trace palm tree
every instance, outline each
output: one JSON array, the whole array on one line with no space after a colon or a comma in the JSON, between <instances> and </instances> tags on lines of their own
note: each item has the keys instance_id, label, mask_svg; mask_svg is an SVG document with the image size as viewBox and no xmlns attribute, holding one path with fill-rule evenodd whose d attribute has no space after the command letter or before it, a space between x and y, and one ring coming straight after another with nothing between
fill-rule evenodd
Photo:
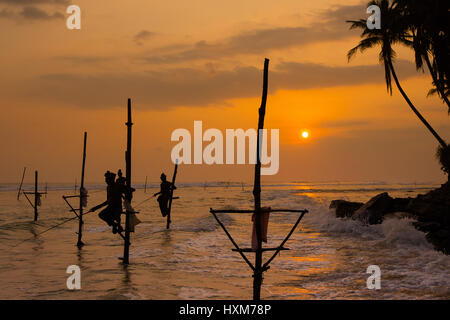
<instances>
[{"instance_id":1,"label":"palm tree","mask_svg":"<svg viewBox=\"0 0 450 320\"><path fill-rule=\"evenodd\" d=\"M445 148L441 146L439 146L437 151L436 156L440 163L442 167L440 168L448 175L448 179L450 183L450 145Z\"/></svg>"},{"instance_id":2,"label":"palm tree","mask_svg":"<svg viewBox=\"0 0 450 320\"><path fill-rule=\"evenodd\" d=\"M430 90L430 94L437 92L447 105L450 114L450 103L448 99L448 89L445 88L445 81L438 79L438 66L435 47L438 43L442 42L442 31L444 31L441 25L446 25L448 18L448 0L431 0L427 1L419 0L394 0L393 3L403 15L403 18L410 32L409 37L402 40L404 44L414 49L416 66L418 70L423 68L423 63L425 62L433 80L434 89ZM430 59L429 55L433 56L433 63ZM448 57L448 51L443 54Z\"/></svg>"},{"instance_id":3,"label":"palm tree","mask_svg":"<svg viewBox=\"0 0 450 320\"><path fill-rule=\"evenodd\" d=\"M408 36L408 26L402 18L402 14L398 7L390 3L389 0L373 0L367 5L377 5L381 11L382 24L381 29L368 29L365 18L355 21L346 21L351 24L350 29L362 29L361 40L357 46L348 51L348 60L350 61L358 51L363 52L368 49L380 45L381 49L379 56L379 62L384 65L385 73L385 79L388 91L392 96L392 77L401 94L411 109L442 146L446 149L447 145L444 141L424 118L413 104L403 89L396 74L393 64L396 54L391 45L399 43L404 43Z\"/></svg>"}]
</instances>

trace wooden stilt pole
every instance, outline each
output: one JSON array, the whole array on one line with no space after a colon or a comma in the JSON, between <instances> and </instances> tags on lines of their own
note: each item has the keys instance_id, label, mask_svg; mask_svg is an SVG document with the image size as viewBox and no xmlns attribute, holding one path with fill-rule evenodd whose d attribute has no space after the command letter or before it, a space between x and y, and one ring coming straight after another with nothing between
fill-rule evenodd
<instances>
[{"instance_id":1,"label":"wooden stilt pole","mask_svg":"<svg viewBox=\"0 0 450 320\"><path fill-rule=\"evenodd\" d=\"M254 210L243 209L221 210L216 210L210 209L210 211L236 248L231 250L238 252L253 271L253 299L258 301L261 297L261 287L263 280L263 272L268 271L270 263L280 251L290 249L283 247L293 233L303 217L309 210L278 209L266 208L263 210L268 213L279 212L297 212L301 214L291 230L280 246L273 248L262 248L261 216L263 212L261 205L261 149L262 141L268 89L268 70L269 60L265 58L263 80L263 89L261 105L259 109L257 147L257 160L255 165L254 186L253 192L254 198ZM216 215L218 213L250 213L254 214L254 227L256 230L257 244L256 248L245 248L241 249L233 239L223 224ZM275 251L271 258L264 264L262 264L262 253L268 251ZM253 266L244 253L245 252L255 253L255 263Z\"/></svg>"},{"instance_id":2,"label":"wooden stilt pole","mask_svg":"<svg viewBox=\"0 0 450 320\"><path fill-rule=\"evenodd\" d=\"M170 193L170 197L169 201L168 208L167 220L166 229L169 229L170 228L171 218L171 209L173 197L174 188L173 187L175 184L177 172L178 162L178 160L176 160L176 162L172 179L172 185Z\"/></svg>"},{"instance_id":3,"label":"wooden stilt pole","mask_svg":"<svg viewBox=\"0 0 450 320\"><path fill-rule=\"evenodd\" d=\"M133 122L132 124L131 109L131 99L128 99L128 106L127 113L128 117L126 125L127 127L127 148L125 156L126 158L126 184L128 191L125 199L131 203L132 198L131 185L131 162L132 132L132 128ZM129 228L130 218L130 212L126 210L125 232L124 247L123 264L129 264L130 227Z\"/></svg>"},{"instance_id":4,"label":"wooden stilt pole","mask_svg":"<svg viewBox=\"0 0 450 320\"><path fill-rule=\"evenodd\" d=\"M262 266L262 246L261 223L261 200L260 196L261 192L261 183L260 179L261 167L261 158L260 160L261 153L260 146L262 142L262 130L264 127L264 120L266 108L268 85L268 73L269 59L266 58L264 63L263 84L263 89L261 105L259 109L257 144L257 154L255 168L254 187L253 192L254 198L255 220L257 240L257 247L255 257L255 266L253 278L253 300L260 300L260 292L263 278L262 275L263 271Z\"/></svg>"},{"instance_id":5,"label":"wooden stilt pole","mask_svg":"<svg viewBox=\"0 0 450 320\"><path fill-rule=\"evenodd\" d=\"M85 194L84 186L85 168L86 156L87 136L87 132L84 132L83 154L82 163L81 179L81 183L79 192L80 196L79 201L80 199L79 206L79 222L78 235L78 239L77 244L78 248L80 248L85 244L82 242L82 238L83 216L83 205Z\"/></svg>"},{"instance_id":6,"label":"wooden stilt pole","mask_svg":"<svg viewBox=\"0 0 450 320\"><path fill-rule=\"evenodd\" d=\"M38 201L39 201L38 197L40 196L38 193L38 172L36 169L35 174L35 190L34 197L35 195L34 202L34 221L37 221L38 217Z\"/></svg>"},{"instance_id":7,"label":"wooden stilt pole","mask_svg":"<svg viewBox=\"0 0 450 320\"><path fill-rule=\"evenodd\" d=\"M144 189L144 193L146 193L147 185L147 177L146 175Z\"/></svg>"},{"instance_id":8,"label":"wooden stilt pole","mask_svg":"<svg viewBox=\"0 0 450 320\"><path fill-rule=\"evenodd\" d=\"M26 169L26 167L24 167L23 173L20 185L18 190L17 199L18 201L20 197L20 196L23 183L25 175Z\"/></svg>"}]
</instances>

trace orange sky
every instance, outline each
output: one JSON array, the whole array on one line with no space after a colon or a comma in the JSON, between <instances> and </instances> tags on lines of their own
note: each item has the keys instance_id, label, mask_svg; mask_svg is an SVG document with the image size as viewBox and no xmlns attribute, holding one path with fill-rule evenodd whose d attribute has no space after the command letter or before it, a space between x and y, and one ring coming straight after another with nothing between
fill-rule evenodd
<instances>
[{"instance_id":1,"label":"orange sky","mask_svg":"<svg viewBox=\"0 0 450 320\"><path fill-rule=\"evenodd\" d=\"M263 177L267 181L336 181L443 182L444 177L434 156L437 143L413 114L395 88L392 97L387 94L382 69L377 63L377 48L347 63L346 52L358 42L358 32L349 32L344 20L366 17L364 5L359 1L302 0L190 1L49 0L27 1L0 0L0 40L3 44L0 53L0 103L2 110L0 133L2 139L1 182L19 181L23 166L39 170L41 179L50 182L69 182L79 179L83 130L88 130L87 182L102 181L103 171L124 168L126 99L131 96L134 107L134 180L141 183L147 175L150 181L157 181L161 170L171 170L170 150L176 144L170 141L171 132L178 127L193 130L193 120L202 120L204 128L250 128L256 126L262 83L261 71L265 57L270 58L269 89L265 128L280 128L280 169L277 175ZM412 55L406 48L398 48L397 71L406 92L444 139L450 139L450 128L446 108L436 97L426 97L431 82L427 73L417 73L411 63ZM178 175L183 181L252 181L251 166L185 165ZM82 30L70 31L65 27L66 7L71 3L79 4L82 14ZM299 139L301 130L310 131L310 139Z\"/></svg>"}]
</instances>

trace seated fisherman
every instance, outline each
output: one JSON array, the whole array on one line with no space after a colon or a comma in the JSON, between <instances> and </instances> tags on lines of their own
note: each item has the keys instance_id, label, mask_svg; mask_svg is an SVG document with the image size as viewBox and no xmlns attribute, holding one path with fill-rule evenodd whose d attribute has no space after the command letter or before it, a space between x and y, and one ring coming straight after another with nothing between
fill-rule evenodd
<instances>
[{"instance_id":1,"label":"seated fisherman","mask_svg":"<svg viewBox=\"0 0 450 320\"><path fill-rule=\"evenodd\" d=\"M122 211L122 195L124 191L123 186L115 181L116 174L109 171L105 172L105 181L107 184L107 200L101 204L98 205L90 209L91 212L95 211L105 206L107 207L99 213L99 217L107 223L108 225L113 227L112 231L113 233L122 232L123 229L120 223L120 218Z\"/></svg>"},{"instance_id":2,"label":"seated fisherman","mask_svg":"<svg viewBox=\"0 0 450 320\"><path fill-rule=\"evenodd\" d=\"M161 213L163 217L167 216L168 212L168 202L170 198L171 192L172 189L176 189L176 186L175 186L170 182L166 180L166 176L163 172L160 177L161 181L162 181L160 185L160 192L154 194L153 196L160 194L160 195L157 199L158 202L160 207Z\"/></svg>"}]
</instances>

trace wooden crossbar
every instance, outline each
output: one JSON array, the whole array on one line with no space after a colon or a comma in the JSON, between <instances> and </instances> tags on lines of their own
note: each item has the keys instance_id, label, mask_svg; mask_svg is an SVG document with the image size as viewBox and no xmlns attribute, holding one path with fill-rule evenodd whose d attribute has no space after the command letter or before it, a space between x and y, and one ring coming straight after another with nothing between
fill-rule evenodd
<instances>
[{"instance_id":1,"label":"wooden crossbar","mask_svg":"<svg viewBox=\"0 0 450 320\"><path fill-rule=\"evenodd\" d=\"M255 210L250 209L248 210L244 209L244 210L237 209L227 210L215 210L211 209L210 212L213 213L255 213ZM306 213L309 211L304 209L305 210L286 209L262 209L261 212L285 212L302 213Z\"/></svg>"},{"instance_id":2,"label":"wooden crossbar","mask_svg":"<svg viewBox=\"0 0 450 320\"><path fill-rule=\"evenodd\" d=\"M141 212L139 211L132 211L128 212L129 213L137 214ZM127 214L127 212L128 211L122 211L122 214Z\"/></svg>"},{"instance_id":3,"label":"wooden crossbar","mask_svg":"<svg viewBox=\"0 0 450 320\"><path fill-rule=\"evenodd\" d=\"M289 248L281 247L283 248L277 247L273 247L275 248L262 248L261 251L274 251L279 250L283 251L286 250L290 250ZM232 249L232 251L239 252L254 252L258 251L256 249L248 248L244 248L240 249Z\"/></svg>"},{"instance_id":4,"label":"wooden crossbar","mask_svg":"<svg viewBox=\"0 0 450 320\"><path fill-rule=\"evenodd\" d=\"M73 208L73 207L67 200L67 198L79 197L81 196L62 196L62 197L67 204L70 208L70 211L74 213L79 219L80 217L80 215L76 212L79 211L82 209L77 209Z\"/></svg>"},{"instance_id":5,"label":"wooden crossbar","mask_svg":"<svg viewBox=\"0 0 450 320\"><path fill-rule=\"evenodd\" d=\"M27 200L31 206L32 207L34 208L34 205L29 198L28 199L27 193L23 192L24 195Z\"/></svg>"},{"instance_id":6,"label":"wooden crossbar","mask_svg":"<svg viewBox=\"0 0 450 320\"><path fill-rule=\"evenodd\" d=\"M72 198L78 198L81 196L79 195L72 195L70 196L61 196L65 199ZM88 195L84 196L82 197L88 197Z\"/></svg>"},{"instance_id":7,"label":"wooden crossbar","mask_svg":"<svg viewBox=\"0 0 450 320\"><path fill-rule=\"evenodd\" d=\"M125 241L126 239L122 232L117 232ZM130 241L129 244L131 244Z\"/></svg>"}]
</instances>

